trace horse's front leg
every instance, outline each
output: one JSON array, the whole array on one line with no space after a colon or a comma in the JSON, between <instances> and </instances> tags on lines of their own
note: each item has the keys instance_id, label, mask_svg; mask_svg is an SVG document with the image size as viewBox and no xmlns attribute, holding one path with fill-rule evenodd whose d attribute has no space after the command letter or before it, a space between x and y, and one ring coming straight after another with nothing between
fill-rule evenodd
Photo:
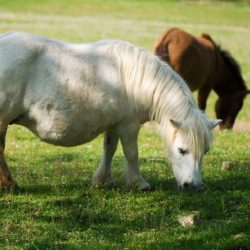
<instances>
[{"instance_id":1,"label":"horse's front leg","mask_svg":"<svg viewBox=\"0 0 250 250\"><path fill-rule=\"evenodd\" d=\"M141 173L139 168L138 157L138 149L137 142L140 125L136 123L133 123L129 124L125 124L119 127L120 138L122 145L123 151L126 158L127 181L127 187L130 188L134 186L135 186L141 191L150 189L150 187L149 183L145 181Z\"/></svg>"},{"instance_id":2,"label":"horse's front leg","mask_svg":"<svg viewBox=\"0 0 250 250\"><path fill-rule=\"evenodd\" d=\"M104 150L102 158L99 164L98 168L93 176L92 183L93 185L98 186L106 186L110 187L115 186L115 182L113 180L111 176L111 165L112 159L117 148L119 137L116 131L111 130L104 133L104 142L103 146Z\"/></svg>"},{"instance_id":3,"label":"horse's front leg","mask_svg":"<svg viewBox=\"0 0 250 250\"><path fill-rule=\"evenodd\" d=\"M4 155L5 143L5 139L6 135L7 127L4 128L0 127L0 186L2 190L9 190L17 187L17 185L12 176L5 159Z\"/></svg>"},{"instance_id":4,"label":"horse's front leg","mask_svg":"<svg viewBox=\"0 0 250 250\"><path fill-rule=\"evenodd\" d=\"M211 91L211 87L209 86L203 86L199 89L198 94L198 105L201 110L205 111L206 107L206 105L207 99Z\"/></svg>"}]
</instances>

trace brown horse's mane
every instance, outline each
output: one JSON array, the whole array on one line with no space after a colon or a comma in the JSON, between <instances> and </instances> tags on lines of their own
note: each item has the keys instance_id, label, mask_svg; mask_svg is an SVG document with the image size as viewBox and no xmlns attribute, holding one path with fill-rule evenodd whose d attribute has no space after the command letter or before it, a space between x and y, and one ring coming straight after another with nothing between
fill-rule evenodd
<instances>
[{"instance_id":1,"label":"brown horse's mane","mask_svg":"<svg viewBox=\"0 0 250 250\"><path fill-rule=\"evenodd\" d=\"M240 65L238 63L232 56L229 52L220 48L220 46L215 46L217 47L224 62L229 69L231 73L233 78L240 88L240 89L245 90L246 90L246 87L245 82L242 76Z\"/></svg>"},{"instance_id":2,"label":"brown horse's mane","mask_svg":"<svg viewBox=\"0 0 250 250\"><path fill-rule=\"evenodd\" d=\"M231 73L233 78L240 88L240 89L245 90L246 90L246 86L243 78L242 77L241 69L239 64L238 63L232 56L228 51L221 49L221 47L214 42L214 41L209 34L203 33L202 36L203 38L208 40L213 43L214 47L218 50L224 62L229 69Z\"/></svg>"}]
</instances>

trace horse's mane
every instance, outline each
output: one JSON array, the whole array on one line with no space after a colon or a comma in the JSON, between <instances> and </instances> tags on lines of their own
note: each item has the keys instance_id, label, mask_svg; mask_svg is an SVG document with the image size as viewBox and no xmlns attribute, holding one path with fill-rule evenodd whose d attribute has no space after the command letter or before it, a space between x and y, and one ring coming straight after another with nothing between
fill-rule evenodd
<instances>
[{"instance_id":1,"label":"horse's mane","mask_svg":"<svg viewBox=\"0 0 250 250\"><path fill-rule=\"evenodd\" d=\"M121 61L121 70L124 80L127 94L131 101L133 101L137 107L141 106L145 109L149 110L151 115L151 119L159 122L159 128L165 139L169 138L169 119L175 119L184 123L183 133L186 137L188 142L193 146L192 152L199 153L211 142L213 137L209 125L209 121L203 112L199 110L191 91L188 86L180 76L166 63L162 61L156 56L149 52L143 49L140 49L129 44L121 43L115 50Z\"/></svg>"},{"instance_id":2,"label":"horse's mane","mask_svg":"<svg viewBox=\"0 0 250 250\"><path fill-rule=\"evenodd\" d=\"M238 63L232 56L229 51L223 50L219 47L221 46L217 46L217 47L224 62L229 69L230 73L231 71L232 76L235 81L239 86L242 90L246 90L246 86L244 80L242 76L240 65Z\"/></svg>"},{"instance_id":3,"label":"horse's mane","mask_svg":"<svg viewBox=\"0 0 250 250\"><path fill-rule=\"evenodd\" d=\"M201 36L207 40L208 40L213 43L214 46L217 50L221 56L224 62L229 69L230 73L231 71L232 76L235 81L239 86L242 90L246 90L246 86L243 78L242 77L241 69L239 64L238 63L232 56L228 51L221 49L220 45L217 45L211 37L211 36L205 33L201 35Z\"/></svg>"}]
</instances>

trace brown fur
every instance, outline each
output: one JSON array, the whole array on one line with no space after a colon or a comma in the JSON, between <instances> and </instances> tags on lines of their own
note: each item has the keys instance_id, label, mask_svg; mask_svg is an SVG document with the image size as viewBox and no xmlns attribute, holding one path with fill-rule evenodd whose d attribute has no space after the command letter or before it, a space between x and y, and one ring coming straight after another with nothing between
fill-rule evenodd
<instances>
[{"instance_id":1,"label":"brown fur","mask_svg":"<svg viewBox=\"0 0 250 250\"><path fill-rule=\"evenodd\" d=\"M5 138L6 132L1 130L0 131L0 189L4 190L8 190L12 189L17 188L17 184L16 183L12 177L11 173L5 160L4 154L5 142Z\"/></svg>"},{"instance_id":2,"label":"brown fur","mask_svg":"<svg viewBox=\"0 0 250 250\"><path fill-rule=\"evenodd\" d=\"M213 40L208 34L203 34L198 37L196 37L178 28L172 28L164 33L155 43L154 48L154 52L163 60L168 62L188 83L192 91L198 90L198 105L204 111L206 107L206 102L211 90L214 90L219 97L216 103L215 109L217 118L224 120L220 125L221 129L225 128L230 129L232 128L238 113L242 107L245 96L250 93L247 89L244 82L239 65L229 52L222 50Z\"/></svg>"}]
</instances>

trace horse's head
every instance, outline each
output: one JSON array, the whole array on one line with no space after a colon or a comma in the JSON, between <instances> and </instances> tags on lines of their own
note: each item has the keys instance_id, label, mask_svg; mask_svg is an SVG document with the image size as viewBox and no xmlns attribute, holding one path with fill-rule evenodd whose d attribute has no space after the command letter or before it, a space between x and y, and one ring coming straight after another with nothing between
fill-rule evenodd
<instances>
[{"instance_id":1,"label":"horse's head","mask_svg":"<svg viewBox=\"0 0 250 250\"><path fill-rule=\"evenodd\" d=\"M188 121L181 122L173 120L170 120L170 123L173 130L173 134L171 143L168 149L169 156L176 179L178 184L181 189L189 189L191 186L195 189L202 189L203 185L202 177L201 173L202 163L202 158L205 153L208 152L212 138L213 137L212 132L213 128L219 124L222 120L209 121L204 130L202 126L198 127L193 126L193 123L189 123Z\"/></svg>"},{"instance_id":2,"label":"horse's head","mask_svg":"<svg viewBox=\"0 0 250 250\"><path fill-rule=\"evenodd\" d=\"M233 126L237 115L241 109L243 105L244 97L245 99L246 95L250 93L250 90L244 90L236 92L232 95L222 96L220 96L216 103L215 110L217 119L222 119L223 121L220 125L220 129L232 129Z\"/></svg>"},{"instance_id":3,"label":"horse's head","mask_svg":"<svg viewBox=\"0 0 250 250\"><path fill-rule=\"evenodd\" d=\"M225 81L221 86L217 85L217 93L219 90L219 98L216 104L215 109L217 118L222 119L223 121L220 126L220 129L232 129L237 115L242 108L244 99L246 95L250 93L245 84L241 71L240 66L237 62L228 51L223 50L218 46L217 46L224 65L222 72L221 71L222 82Z\"/></svg>"}]
</instances>

